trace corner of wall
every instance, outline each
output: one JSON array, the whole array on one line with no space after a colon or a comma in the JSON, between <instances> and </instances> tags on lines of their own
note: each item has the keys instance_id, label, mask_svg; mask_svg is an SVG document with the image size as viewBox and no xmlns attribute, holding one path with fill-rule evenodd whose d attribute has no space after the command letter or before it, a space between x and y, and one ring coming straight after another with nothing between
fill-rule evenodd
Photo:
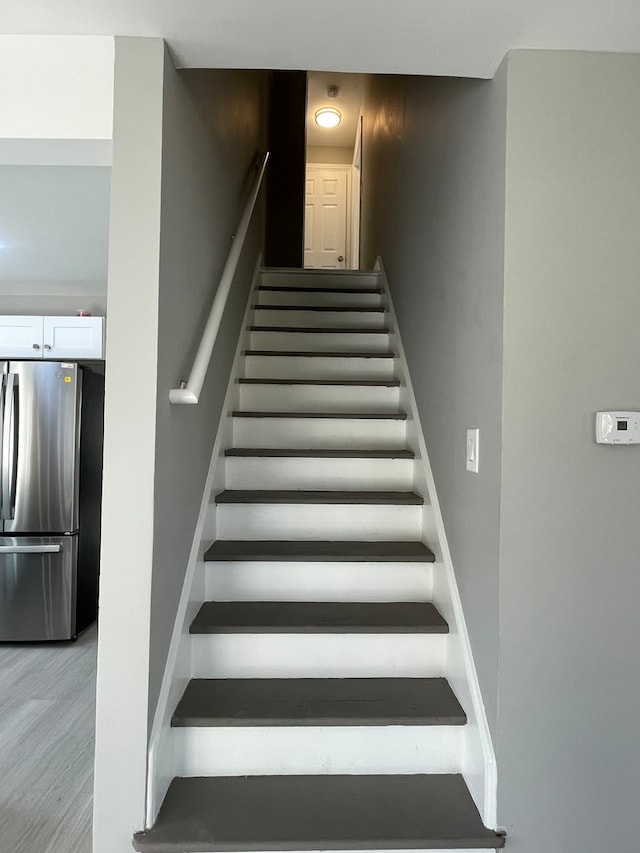
<instances>
[{"instance_id":1,"label":"corner of wall","mask_svg":"<svg viewBox=\"0 0 640 853\"><path fill-rule=\"evenodd\" d=\"M116 49L114 104L114 156L111 197L108 298L109 323L106 338L105 424L96 726L96 749L94 799L94 853L110 853L131 844L131 828L143 822L147 753L148 675L153 533L153 508L149 497L154 488L161 157L162 54L145 40L119 40Z\"/></svg>"}]
</instances>

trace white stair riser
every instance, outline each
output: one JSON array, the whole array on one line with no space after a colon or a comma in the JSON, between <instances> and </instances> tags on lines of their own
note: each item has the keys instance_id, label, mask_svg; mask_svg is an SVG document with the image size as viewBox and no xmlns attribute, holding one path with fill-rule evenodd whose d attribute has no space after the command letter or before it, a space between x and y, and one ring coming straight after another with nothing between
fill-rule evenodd
<instances>
[{"instance_id":1,"label":"white stair riser","mask_svg":"<svg viewBox=\"0 0 640 853\"><path fill-rule=\"evenodd\" d=\"M223 562L207 562L205 572L206 600L233 601L340 601L373 602L426 601L432 597L433 579L432 563L409 563L378 562L370 563L340 562L260 562L246 561Z\"/></svg>"},{"instance_id":2,"label":"white stair riser","mask_svg":"<svg viewBox=\"0 0 640 853\"><path fill-rule=\"evenodd\" d=\"M260 332L252 331L250 335L250 348L265 350L290 350L337 351L379 351L384 352L389 350L389 333L370 334L348 333L288 332Z\"/></svg>"},{"instance_id":3,"label":"white stair riser","mask_svg":"<svg viewBox=\"0 0 640 853\"><path fill-rule=\"evenodd\" d=\"M324 292L311 291L307 292L288 292L284 290L270 291L260 290L256 292L257 304L264 305L276 305L325 306L329 307L342 306L377 307L381 306L381 293L351 293L347 292L343 293L330 291Z\"/></svg>"},{"instance_id":4,"label":"white stair riser","mask_svg":"<svg viewBox=\"0 0 640 853\"><path fill-rule=\"evenodd\" d=\"M219 539L271 540L318 540L322 539L353 540L420 540L421 532L422 506L374 505L337 505L251 504L222 504L217 506L217 526Z\"/></svg>"},{"instance_id":5,"label":"white stair riser","mask_svg":"<svg viewBox=\"0 0 640 853\"><path fill-rule=\"evenodd\" d=\"M267 286L289 287L293 288L312 287L325 287L329 289L334 289L342 287L349 288L359 288L370 289L379 286L379 275L374 272L342 272L338 275L328 275L322 271L307 270L303 272L277 271L266 271L261 273L261 284Z\"/></svg>"},{"instance_id":6,"label":"white stair riser","mask_svg":"<svg viewBox=\"0 0 640 853\"><path fill-rule=\"evenodd\" d=\"M325 448L402 449L405 443L406 425L404 420L296 418L248 418L238 417L233 419L233 435L234 447L276 448Z\"/></svg>"},{"instance_id":7,"label":"white stair riser","mask_svg":"<svg viewBox=\"0 0 640 853\"><path fill-rule=\"evenodd\" d=\"M247 411L273 411L286 412L297 411L346 412L397 412L399 408L399 400L400 388L392 386L351 386L329 385L262 385L240 384L239 389L239 409Z\"/></svg>"},{"instance_id":8,"label":"white stair riser","mask_svg":"<svg viewBox=\"0 0 640 853\"><path fill-rule=\"evenodd\" d=\"M172 734L181 765L177 775L198 776L313 774L457 773L461 771L462 737L463 728L459 726L304 727L195 727L175 728Z\"/></svg>"},{"instance_id":9,"label":"white stair riser","mask_svg":"<svg viewBox=\"0 0 640 853\"><path fill-rule=\"evenodd\" d=\"M244 634L192 635L192 678L249 678L406 677L444 677L446 664L447 634L300 634Z\"/></svg>"},{"instance_id":10,"label":"white stair riser","mask_svg":"<svg viewBox=\"0 0 640 853\"><path fill-rule=\"evenodd\" d=\"M314 357L285 355L280 356L248 355L245 358L245 378L297 379L311 378L320 379L386 379L394 376L394 358L331 357L319 356Z\"/></svg>"},{"instance_id":11,"label":"white stair riser","mask_svg":"<svg viewBox=\"0 0 640 853\"><path fill-rule=\"evenodd\" d=\"M340 490L358 489L389 490L411 490L413 482L414 460L391 459L268 457L227 457L225 465L225 483L227 489L317 489Z\"/></svg>"},{"instance_id":12,"label":"white stair riser","mask_svg":"<svg viewBox=\"0 0 640 853\"><path fill-rule=\"evenodd\" d=\"M321 311L299 310L292 311L262 310L255 308L252 325L311 327L350 327L380 328L385 326L386 320L386 312L342 311L338 312L330 311Z\"/></svg>"}]
</instances>

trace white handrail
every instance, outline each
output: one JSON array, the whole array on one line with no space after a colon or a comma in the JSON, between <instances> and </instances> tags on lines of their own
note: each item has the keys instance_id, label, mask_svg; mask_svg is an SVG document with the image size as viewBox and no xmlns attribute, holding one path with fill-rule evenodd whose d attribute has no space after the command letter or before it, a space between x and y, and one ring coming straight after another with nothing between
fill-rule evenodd
<instances>
[{"instance_id":1,"label":"white handrail","mask_svg":"<svg viewBox=\"0 0 640 853\"><path fill-rule=\"evenodd\" d=\"M213 302L187 382L182 382L179 388L170 389L169 397L171 404L197 404L206 375L231 286L266 168L270 153L266 151L258 167L258 171L245 207L235 233L235 237L227 258Z\"/></svg>"}]
</instances>

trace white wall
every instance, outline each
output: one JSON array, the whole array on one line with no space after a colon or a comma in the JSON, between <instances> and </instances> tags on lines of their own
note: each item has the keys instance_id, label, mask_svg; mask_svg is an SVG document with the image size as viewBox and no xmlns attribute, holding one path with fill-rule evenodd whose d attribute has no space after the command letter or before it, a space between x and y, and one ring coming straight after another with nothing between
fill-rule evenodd
<instances>
[{"instance_id":1,"label":"white wall","mask_svg":"<svg viewBox=\"0 0 640 853\"><path fill-rule=\"evenodd\" d=\"M188 370L250 181L253 156L262 143L264 75L260 72L176 72L161 39L116 39L114 150L109 268L102 564L100 595L94 832L94 853L123 853L130 850L133 831L143 828L148 731L154 713L217 426L250 280L261 243L262 219L258 218L250 235L198 407L170 407L167 395Z\"/></svg>"},{"instance_id":2,"label":"white wall","mask_svg":"<svg viewBox=\"0 0 640 853\"><path fill-rule=\"evenodd\" d=\"M498 728L499 818L509 831L508 847L516 853L539 853L542 838L553 853L594 853L637 850L640 836L640 741L636 728L640 703L640 447L610 448L594 444L594 413L601 409L640 409L640 146L640 56L568 53L518 52L509 55L504 334L504 387L499 719Z\"/></svg>"},{"instance_id":3,"label":"white wall","mask_svg":"<svg viewBox=\"0 0 640 853\"><path fill-rule=\"evenodd\" d=\"M506 74L503 66L494 82L425 78L373 78L366 102L362 153L363 173L363 263L371 265L376 254L383 255L421 418L490 726L494 732L497 718L501 396ZM466 427L481 428L481 462L478 476L465 471Z\"/></svg>"},{"instance_id":4,"label":"white wall","mask_svg":"<svg viewBox=\"0 0 640 853\"><path fill-rule=\"evenodd\" d=\"M311 146L307 146L306 153L306 159L307 163L333 164L346 164L351 165L353 161L353 147Z\"/></svg>"},{"instance_id":5,"label":"white wall","mask_svg":"<svg viewBox=\"0 0 640 853\"><path fill-rule=\"evenodd\" d=\"M105 36L66 36L0 35L0 138L21 139L72 139L105 140L112 138L114 63L114 38Z\"/></svg>"}]
</instances>

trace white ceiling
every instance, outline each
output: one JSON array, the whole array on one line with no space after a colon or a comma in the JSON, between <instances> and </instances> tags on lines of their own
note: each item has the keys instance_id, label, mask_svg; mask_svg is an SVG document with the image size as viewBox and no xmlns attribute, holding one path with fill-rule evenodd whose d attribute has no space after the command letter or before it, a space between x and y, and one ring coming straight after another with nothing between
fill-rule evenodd
<instances>
[{"instance_id":1,"label":"white ceiling","mask_svg":"<svg viewBox=\"0 0 640 853\"><path fill-rule=\"evenodd\" d=\"M357 124L364 92L364 76L355 74L342 74L334 72L310 72L308 76L307 95L307 117L306 121L307 135L306 140L308 146L354 147ZM340 125L335 128L321 128L314 121L316 111L323 107L330 107L338 109L342 117ZM337 86L339 90L338 96L334 99L327 98L327 89L331 86Z\"/></svg>"},{"instance_id":2,"label":"white ceiling","mask_svg":"<svg viewBox=\"0 0 640 853\"><path fill-rule=\"evenodd\" d=\"M508 49L519 48L640 52L640 0L394 0L216 0L81 0L2 0L1 33L161 36L169 41L177 66L301 69L491 77Z\"/></svg>"}]
</instances>

